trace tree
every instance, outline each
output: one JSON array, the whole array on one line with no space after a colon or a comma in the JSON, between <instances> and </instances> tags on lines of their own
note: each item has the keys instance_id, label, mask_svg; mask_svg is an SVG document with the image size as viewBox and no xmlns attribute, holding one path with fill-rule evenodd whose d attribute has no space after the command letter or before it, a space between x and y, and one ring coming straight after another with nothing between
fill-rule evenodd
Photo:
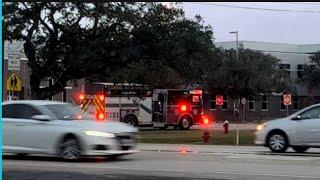
<instances>
[{"instance_id":1,"label":"tree","mask_svg":"<svg viewBox=\"0 0 320 180\"><path fill-rule=\"evenodd\" d=\"M237 99L241 97L255 96L260 93L280 92L286 89L289 90L292 88L288 86L288 81L284 81L285 75L283 71L278 69L278 65L279 59L268 54L265 54L261 52L248 49L240 48L239 51L239 59L237 59L236 54L236 50L233 49L229 50L221 49L222 53L220 53L221 62L218 69L212 69L213 76L211 76L211 85L217 92L215 93L221 93L225 92L234 99Z\"/></svg>"},{"instance_id":2,"label":"tree","mask_svg":"<svg viewBox=\"0 0 320 180\"><path fill-rule=\"evenodd\" d=\"M134 45L139 51L139 62L134 62L130 64L126 70L121 69L122 78L134 82L146 83L158 88L175 88L184 85L186 86L200 81L202 75L210 61L215 61L214 55L213 34L211 26L205 26L203 21L200 16L196 16L195 19L185 19L184 12L180 9L169 9L159 4L148 4L142 18L137 24L136 28L132 32Z\"/></svg>"},{"instance_id":3,"label":"tree","mask_svg":"<svg viewBox=\"0 0 320 180\"><path fill-rule=\"evenodd\" d=\"M29 3L24 2L20 3L5 3L4 9L10 8L3 21L7 24L5 32L7 32L6 40L19 39L24 40L24 49L28 60L28 64L32 72L30 76L30 85L34 98L39 99L44 99L62 91L68 81L74 79L78 79L102 72L118 68L127 63L129 55L132 49L129 42L130 38L130 25L134 23L134 18L137 17L135 8L132 4L116 3L74 3L56 2L52 3L44 2L35 2ZM40 82L48 77L52 77L55 82L52 87L40 88Z\"/></svg>"},{"instance_id":4,"label":"tree","mask_svg":"<svg viewBox=\"0 0 320 180\"><path fill-rule=\"evenodd\" d=\"M309 104L313 104L314 102L314 92L316 88L320 88L320 51L317 52L315 52L311 57L310 55L311 63L310 65L305 65L304 68L303 76L302 77L298 82L307 86L308 92L308 100Z\"/></svg>"},{"instance_id":5,"label":"tree","mask_svg":"<svg viewBox=\"0 0 320 180\"><path fill-rule=\"evenodd\" d=\"M68 81L85 77L90 80L95 77L102 81L111 79L121 81L133 81L146 82L158 87L162 83L166 86L174 86L185 83L192 83L198 80L202 72L202 65L210 60L213 48L211 27L204 25L199 15L193 20L186 19L182 10L178 8L167 8L158 3L105 3L38 2L4 3L3 8L11 11L4 11L3 23L6 40L23 40L25 53L28 59L28 64L31 69L30 84L33 96L37 99L45 99L62 91ZM40 83L48 77L52 77L55 83L51 87L39 88ZM153 80L160 76L159 81Z\"/></svg>"}]
</instances>

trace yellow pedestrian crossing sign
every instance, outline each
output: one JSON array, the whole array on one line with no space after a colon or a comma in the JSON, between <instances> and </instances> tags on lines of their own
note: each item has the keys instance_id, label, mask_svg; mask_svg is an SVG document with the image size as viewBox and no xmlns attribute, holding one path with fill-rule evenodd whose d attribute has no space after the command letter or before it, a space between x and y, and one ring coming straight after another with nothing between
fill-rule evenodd
<instances>
[{"instance_id":1,"label":"yellow pedestrian crossing sign","mask_svg":"<svg viewBox=\"0 0 320 180\"><path fill-rule=\"evenodd\" d=\"M18 76L14 73L12 73L7 80L7 90L10 91L21 91L22 89L22 85L21 81Z\"/></svg>"}]
</instances>

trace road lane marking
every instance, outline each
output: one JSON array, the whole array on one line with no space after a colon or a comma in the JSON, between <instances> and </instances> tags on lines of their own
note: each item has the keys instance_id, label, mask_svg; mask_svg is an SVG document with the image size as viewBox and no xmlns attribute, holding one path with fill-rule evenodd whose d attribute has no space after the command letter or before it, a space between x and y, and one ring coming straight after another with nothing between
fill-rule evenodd
<instances>
[{"instance_id":1,"label":"road lane marking","mask_svg":"<svg viewBox=\"0 0 320 180\"><path fill-rule=\"evenodd\" d=\"M133 168L129 167L111 166L102 166L82 165L76 165L74 163L72 167L83 168L100 169L107 170L105 169L124 170L129 170L146 171L150 171L177 172L182 172L203 173L216 174L233 175L237 175L258 176L262 176L279 177L300 178L316 179L320 179L320 174L317 176L310 176L298 175L278 174L258 173L243 172L227 171L220 171L214 172L210 171L190 170L181 170L163 169L159 169L151 168L153 169L143 168ZM70 168L70 164L46 164L42 163L42 164L31 163L11 162L3 162L3 165L15 165L34 166L38 166L45 167L43 166L50 167L66 167Z\"/></svg>"}]
</instances>

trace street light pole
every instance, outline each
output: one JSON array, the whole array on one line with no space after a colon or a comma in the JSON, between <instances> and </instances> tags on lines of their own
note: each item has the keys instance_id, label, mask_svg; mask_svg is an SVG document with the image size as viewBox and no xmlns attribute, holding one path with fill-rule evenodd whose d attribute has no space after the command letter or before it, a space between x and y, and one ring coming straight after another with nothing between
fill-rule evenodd
<instances>
[{"instance_id":1,"label":"street light pole","mask_svg":"<svg viewBox=\"0 0 320 180\"><path fill-rule=\"evenodd\" d=\"M239 60L239 53L238 38L238 31L233 31L228 33L235 34L236 34L236 59ZM239 120L237 124L236 135L236 145L239 145L239 125L240 117ZM244 111L244 104L243 106L243 113ZM243 116L244 118L244 115Z\"/></svg>"}]
</instances>

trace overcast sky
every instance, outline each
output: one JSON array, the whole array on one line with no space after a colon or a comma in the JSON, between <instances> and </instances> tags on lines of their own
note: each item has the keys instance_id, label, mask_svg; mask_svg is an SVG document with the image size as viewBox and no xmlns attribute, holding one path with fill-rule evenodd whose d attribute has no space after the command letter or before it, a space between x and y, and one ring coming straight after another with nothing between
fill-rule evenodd
<instances>
[{"instance_id":1,"label":"overcast sky","mask_svg":"<svg viewBox=\"0 0 320 180\"><path fill-rule=\"evenodd\" d=\"M231 2L186 2L181 5L185 11L186 17L193 17L197 14L201 15L205 21L206 24L209 24L213 27L214 31L215 42L235 40L235 35L227 33L235 30L239 31L239 40L244 40L270 42L304 44L309 44L320 43L320 3L318 2L307 3L297 2L262 2L258 3L252 2L245 3ZM257 8L282 10L297 11L309 11L307 12L292 12L257 10L227 7L215 6L215 4Z\"/></svg>"}]
</instances>

